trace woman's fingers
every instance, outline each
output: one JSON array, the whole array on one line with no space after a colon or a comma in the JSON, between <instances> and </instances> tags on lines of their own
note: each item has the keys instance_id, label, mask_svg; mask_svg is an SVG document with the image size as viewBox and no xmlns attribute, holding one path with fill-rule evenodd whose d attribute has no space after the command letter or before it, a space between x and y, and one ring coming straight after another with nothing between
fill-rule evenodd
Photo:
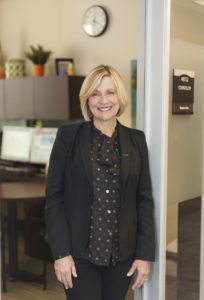
<instances>
[{"instance_id":1,"label":"woman's fingers","mask_svg":"<svg viewBox=\"0 0 204 300\"><path fill-rule=\"evenodd\" d=\"M58 280L58 281L62 282L62 279L61 272L59 272L59 271L55 269L56 276Z\"/></svg>"},{"instance_id":2,"label":"woman's fingers","mask_svg":"<svg viewBox=\"0 0 204 300\"><path fill-rule=\"evenodd\" d=\"M71 288L72 287L72 283L69 279L69 277L68 272L63 272L65 273L61 273L61 276L62 280L61 281L64 285L65 289Z\"/></svg>"},{"instance_id":3,"label":"woman's fingers","mask_svg":"<svg viewBox=\"0 0 204 300\"><path fill-rule=\"evenodd\" d=\"M65 288L65 289L72 288L73 286L72 281L71 272L67 271L56 271L56 275L58 280L63 284L64 284Z\"/></svg>"},{"instance_id":4,"label":"woman's fingers","mask_svg":"<svg viewBox=\"0 0 204 300\"><path fill-rule=\"evenodd\" d=\"M73 287L72 278L71 269L69 273L68 271L66 274L66 281L65 282L67 283L68 287L66 288L72 288Z\"/></svg>"},{"instance_id":5,"label":"woman's fingers","mask_svg":"<svg viewBox=\"0 0 204 300\"><path fill-rule=\"evenodd\" d=\"M72 265L72 274L76 279L77 275L77 274L75 265L76 264Z\"/></svg>"},{"instance_id":6,"label":"woman's fingers","mask_svg":"<svg viewBox=\"0 0 204 300\"><path fill-rule=\"evenodd\" d=\"M130 270L128 271L127 276L132 276L137 269L137 276L135 281L132 287L133 290L137 288L139 288L147 281L150 270L150 262L148 261L139 260L135 260L131 266Z\"/></svg>"},{"instance_id":7,"label":"woman's fingers","mask_svg":"<svg viewBox=\"0 0 204 300\"><path fill-rule=\"evenodd\" d=\"M134 261L131 266L131 267L128 272L127 275L129 277L133 275L137 268L137 266L136 261Z\"/></svg>"},{"instance_id":8,"label":"woman's fingers","mask_svg":"<svg viewBox=\"0 0 204 300\"><path fill-rule=\"evenodd\" d=\"M133 285L132 286L133 291L134 290L141 287L144 283L145 282L145 278L143 274L138 273L137 277Z\"/></svg>"},{"instance_id":9,"label":"woman's fingers","mask_svg":"<svg viewBox=\"0 0 204 300\"><path fill-rule=\"evenodd\" d=\"M60 282L64 284L65 288L66 289L71 288L73 287L72 276L77 277L76 269L75 266L74 261L71 255L70 255L63 258L56 260L54 265L55 271L57 278Z\"/></svg>"}]
</instances>

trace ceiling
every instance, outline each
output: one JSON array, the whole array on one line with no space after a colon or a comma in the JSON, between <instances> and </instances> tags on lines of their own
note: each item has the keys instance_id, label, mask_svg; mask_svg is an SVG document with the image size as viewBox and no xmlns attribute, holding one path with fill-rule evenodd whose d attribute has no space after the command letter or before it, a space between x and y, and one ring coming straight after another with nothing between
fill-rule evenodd
<instances>
[{"instance_id":1,"label":"ceiling","mask_svg":"<svg viewBox=\"0 0 204 300\"><path fill-rule=\"evenodd\" d=\"M171 0L172 3L189 10L191 10L197 13L204 15L204 6L199 5L193 2L195 1L192 0ZM202 1L204 4L204 0L199 0Z\"/></svg>"}]
</instances>

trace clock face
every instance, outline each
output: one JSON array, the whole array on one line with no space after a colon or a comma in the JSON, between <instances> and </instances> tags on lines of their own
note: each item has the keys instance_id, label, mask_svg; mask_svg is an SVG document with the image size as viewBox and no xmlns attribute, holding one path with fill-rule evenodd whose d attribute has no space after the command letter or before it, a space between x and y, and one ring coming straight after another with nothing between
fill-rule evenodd
<instances>
[{"instance_id":1,"label":"clock face","mask_svg":"<svg viewBox=\"0 0 204 300\"><path fill-rule=\"evenodd\" d=\"M96 37L102 35L105 31L107 27L108 23L108 15L106 11L103 7L99 6L92 6L88 8L84 15L83 20L83 28L86 34L90 35L88 36Z\"/></svg>"}]
</instances>

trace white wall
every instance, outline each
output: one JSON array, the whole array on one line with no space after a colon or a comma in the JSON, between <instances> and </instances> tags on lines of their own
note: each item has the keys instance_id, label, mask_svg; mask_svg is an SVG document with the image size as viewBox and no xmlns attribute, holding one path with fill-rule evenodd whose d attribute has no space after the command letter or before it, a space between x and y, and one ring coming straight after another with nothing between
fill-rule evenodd
<instances>
[{"instance_id":1,"label":"white wall","mask_svg":"<svg viewBox=\"0 0 204 300\"><path fill-rule=\"evenodd\" d=\"M202 192L202 150L203 128L202 124L204 93L204 87L203 83L204 77L204 46L187 42L181 40L171 39L170 54L170 95L169 126L168 169L168 204L179 202L201 196ZM171 115L172 95L172 68L195 70L195 84L194 107L194 115Z\"/></svg>"},{"instance_id":2,"label":"white wall","mask_svg":"<svg viewBox=\"0 0 204 300\"><path fill-rule=\"evenodd\" d=\"M90 68L101 63L109 64L116 68L121 74L125 82L130 97L130 59L137 59L137 0L121 1L113 0L94 1L90 0L0 0L0 39L6 58L25 58L25 53L28 49L30 44L36 45L41 44L47 49L51 49L53 53L51 60L46 66L46 75L55 74L54 62L54 58L58 57L74 57L76 74L81 75L85 75ZM103 5L107 10L110 17L110 23L106 33L98 38L92 38L87 36L82 30L82 17L85 11L90 5ZM131 126L131 108L129 104L127 111L120 119L124 124ZM33 67L31 62L27 61L26 67L28 76L33 76Z\"/></svg>"}]
</instances>

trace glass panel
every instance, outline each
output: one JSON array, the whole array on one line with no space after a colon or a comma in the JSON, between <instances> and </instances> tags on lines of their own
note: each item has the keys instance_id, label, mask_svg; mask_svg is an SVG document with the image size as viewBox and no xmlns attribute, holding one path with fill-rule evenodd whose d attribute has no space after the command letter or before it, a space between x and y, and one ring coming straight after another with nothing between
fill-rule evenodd
<instances>
[{"instance_id":1,"label":"glass panel","mask_svg":"<svg viewBox=\"0 0 204 300\"><path fill-rule=\"evenodd\" d=\"M200 300L200 253L204 250L200 250L201 244L201 206L202 184L202 167L203 155L202 151L203 135L203 105L204 91L203 87L204 73L204 6L196 4L191 1L171 0L171 29L170 52L170 100L169 123L168 173L168 192L167 225L166 282L166 300ZM194 95L193 114L172 114L173 82L173 69L182 70L182 74L188 71L195 71ZM183 82L182 86L188 85Z\"/></svg>"}]
</instances>

